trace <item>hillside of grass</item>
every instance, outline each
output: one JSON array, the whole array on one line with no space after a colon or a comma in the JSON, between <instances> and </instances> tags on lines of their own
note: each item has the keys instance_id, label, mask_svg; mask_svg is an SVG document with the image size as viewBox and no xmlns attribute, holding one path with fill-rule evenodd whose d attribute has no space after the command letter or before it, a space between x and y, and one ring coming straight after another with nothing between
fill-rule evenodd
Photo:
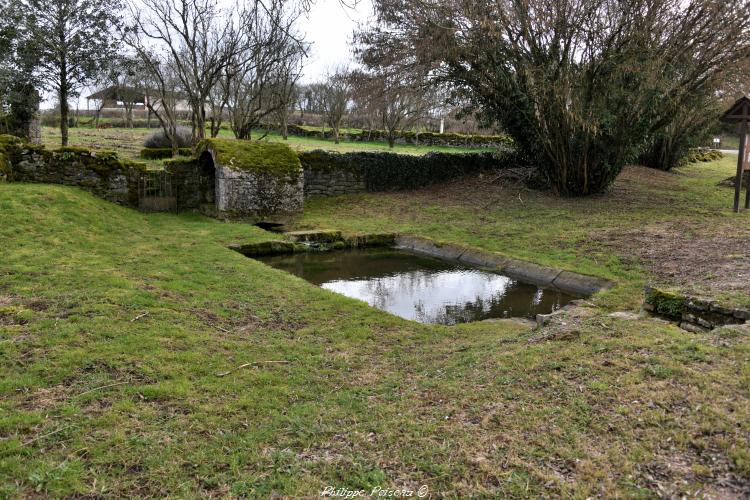
<instances>
[{"instance_id":1,"label":"hillside of grass","mask_svg":"<svg viewBox=\"0 0 750 500\"><path fill-rule=\"evenodd\" d=\"M698 220L706 227L722 227L738 220L725 209L725 192L707 186L727 168L720 162L702 170L695 166L660 182L627 175L609 196L579 204L505 186L500 190L477 190L488 178L404 193L371 194L313 202L295 224L367 231L387 227L483 247L614 278L618 285L610 294L594 298L563 331L534 330L513 321L489 321L450 327L415 324L319 288L227 249L230 242L268 240L269 234L246 224L218 222L195 215L143 214L96 199L81 190L51 185L0 184L0 357L0 497L60 496L316 496L328 485L353 489L426 487L434 496L587 497L686 495L699 491L717 497L742 496L750 482L750 337L730 332L691 334L658 320L608 316L618 308L636 309L648 271L642 262L629 262L593 238L605 223L622 232L646 221L657 226L668 220Z\"/></svg>"}]
</instances>

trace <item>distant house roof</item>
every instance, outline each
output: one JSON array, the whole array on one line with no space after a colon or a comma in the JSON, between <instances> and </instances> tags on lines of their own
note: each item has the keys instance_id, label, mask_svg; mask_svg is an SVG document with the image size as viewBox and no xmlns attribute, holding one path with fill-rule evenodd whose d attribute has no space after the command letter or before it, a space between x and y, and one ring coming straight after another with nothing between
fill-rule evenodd
<instances>
[{"instance_id":1,"label":"distant house roof","mask_svg":"<svg viewBox=\"0 0 750 500\"><path fill-rule=\"evenodd\" d=\"M148 96L151 96L151 101L159 101L159 91L152 89L142 89L131 87L114 85L98 91L88 96L86 100L100 100L122 102L127 102L139 104L145 104ZM172 96L178 99L186 99L185 94L174 92Z\"/></svg>"},{"instance_id":2,"label":"distant house roof","mask_svg":"<svg viewBox=\"0 0 750 500\"><path fill-rule=\"evenodd\" d=\"M92 94L87 97L88 100L103 100L123 102L131 102L141 104L145 104L146 100L146 92L143 90L125 86L111 86ZM149 91L148 93L152 95L157 93Z\"/></svg>"}]
</instances>

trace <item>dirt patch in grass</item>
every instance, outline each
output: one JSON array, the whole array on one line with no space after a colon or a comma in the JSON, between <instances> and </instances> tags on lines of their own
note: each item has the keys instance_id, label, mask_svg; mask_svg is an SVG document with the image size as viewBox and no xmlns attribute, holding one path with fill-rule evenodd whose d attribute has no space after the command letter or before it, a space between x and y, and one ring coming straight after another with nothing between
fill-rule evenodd
<instances>
[{"instance_id":1,"label":"dirt patch in grass","mask_svg":"<svg viewBox=\"0 0 750 500\"><path fill-rule=\"evenodd\" d=\"M682 220L634 229L604 232L592 235L590 242L594 242L614 251L624 260L638 260L646 267L655 282L681 288L694 293L711 296L721 292L738 293L750 296L750 228L686 220Z\"/></svg>"}]
</instances>

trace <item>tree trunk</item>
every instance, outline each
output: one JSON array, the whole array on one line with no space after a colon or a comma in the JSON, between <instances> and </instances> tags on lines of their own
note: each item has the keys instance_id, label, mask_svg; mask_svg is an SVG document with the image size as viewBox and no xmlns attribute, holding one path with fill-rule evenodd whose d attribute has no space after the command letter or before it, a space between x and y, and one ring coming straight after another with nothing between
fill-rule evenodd
<instances>
[{"instance_id":1,"label":"tree trunk","mask_svg":"<svg viewBox=\"0 0 750 500\"><path fill-rule=\"evenodd\" d=\"M68 125L69 115L69 108L68 99L67 82L63 72L61 75L61 87L59 93L61 123L60 121L61 141L61 145L64 147L68 145L69 139L69 129Z\"/></svg>"},{"instance_id":2,"label":"tree trunk","mask_svg":"<svg viewBox=\"0 0 750 500\"><path fill-rule=\"evenodd\" d=\"M172 157L178 157L179 147L176 130L177 128L175 124L171 124L169 127L170 133L170 137L172 153Z\"/></svg>"},{"instance_id":3,"label":"tree trunk","mask_svg":"<svg viewBox=\"0 0 750 500\"><path fill-rule=\"evenodd\" d=\"M282 130L281 129L283 141L284 140L288 140L288 121L286 113L284 113L282 117L282 122L281 126Z\"/></svg>"},{"instance_id":4,"label":"tree trunk","mask_svg":"<svg viewBox=\"0 0 750 500\"><path fill-rule=\"evenodd\" d=\"M391 132L389 132L387 138L389 146L390 149L394 148L395 144L395 135Z\"/></svg>"},{"instance_id":5,"label":"tree trunk","mask_svg":"<svg viewBox=\"0 0 750 500\"><path fill-rule=\"evenodd\" d=\"M340 129L336 128L333 130L334 136L335 144L339 144L339 130Z\"/></svg>"}]
</instances>

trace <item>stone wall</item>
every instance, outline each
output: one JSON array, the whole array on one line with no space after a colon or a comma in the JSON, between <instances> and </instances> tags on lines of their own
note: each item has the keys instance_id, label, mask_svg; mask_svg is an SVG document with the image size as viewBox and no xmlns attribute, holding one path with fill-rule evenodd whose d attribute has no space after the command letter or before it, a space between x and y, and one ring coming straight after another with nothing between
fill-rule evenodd
<instances>
[{"instance_id":1,"label":"stone wall","mask_svg":"<svg viewBox=\"0 0 750 500\"><path fill-rule=\"evenodd\" d=\"M173 194L176 199L178 212L188 210L199 209L203 204L215 202L214 194L215 188L215 174L208 175L204 173L198 160L194 159L175 159L165 162L165 170L170 174Z\"/></svg>"},{"instance_id":2,"label":"stone wall","mask_svg":"<svg viewBox=\"0 0 750 500\"><path fill-rule=\"evenodd\" d=\"M681 328L693 332L705 332L715 328L727 325L745 324L750 318L750 309L734 307L728 307L717 302L700 298L690 297L678 292L663 290L652 287L645 287L645 293L644 310L667 318L678 323Z\"/></svg>"},{"instance_id":3,"label":"stone wall","mask_svg":"<svg viewBox=\"0 0 750 500\"><path fill-rule=\"evenodd\" d=\"M364 178L361 173L352 172L344 170L335 170L329 171L305 169L304 174L304 194L305 198L313 196L335 196L359 193L365 191L366 187Z\"/></svg>"},{"instance_id":4,"label":"stone wall","mask_svg":"<svg viewBox=\"0 0 750 500\"><path fill-rule=\"evenodd\" d=\"M221 217L231 217L247 215L256 216L291 213L301 211L303 207L304 178L301 169L296 176L277 177L269 174L248 170L238 170L229 168L222 165L216 165L216 208Z\"/></svg>"},{"instance_id":5,"label":"stone wall","mask_svg":"<svg viewBox=\"0 0 750 500\"><path fill-rule=\"evenodd\" d=\"M114 153L98 153L76 148L65 148L53 152L27 143L17 143L6 147L5 153L11 160L11 180L15 182L37 182L77 186L91 192L95 195L114 203L134 208L138 208L138 182L143 169L137 165L121 162Z\"/></svg>"},{"instance_id":6,"label":"stone wall","mask_svg":"<svg viewBox=\"0 0 750 500\"><path fill-rule=\"evenodd\" d=\"M341 153L319 150L301 152L298 154L305 176L305 196L331 196L356 193L364 191L375 192L415 189L485 171L519 166L520 160L513 151L485 152L455 154L451 153L431 153L420 156L387 152L357 152Z\"/></svg>"},{"instance_id":7,"label":"stone wall","mask_svg":"<svg viewBox=\"0 0 750 500\"><path fill-rule=\"evenodd\" d=\"M395 137L395 144L402 144L484 148L505 148L513 146L513 141L508 135L491 135L469 134L426 132L418 133L411 131L397 131ZM357 131L345 130L340 132L339 138L344 141L361 142L371 142L375 141L382 142L387 140L387 133L382 130L367 130ZM294 136L333 139L333 132L329 129L324 132L317 128L309 128L302 126L290 124L287 129L288 135ZM272 128L278 130L278 126L268 125Z\"/></svg>"}]
</instances>

